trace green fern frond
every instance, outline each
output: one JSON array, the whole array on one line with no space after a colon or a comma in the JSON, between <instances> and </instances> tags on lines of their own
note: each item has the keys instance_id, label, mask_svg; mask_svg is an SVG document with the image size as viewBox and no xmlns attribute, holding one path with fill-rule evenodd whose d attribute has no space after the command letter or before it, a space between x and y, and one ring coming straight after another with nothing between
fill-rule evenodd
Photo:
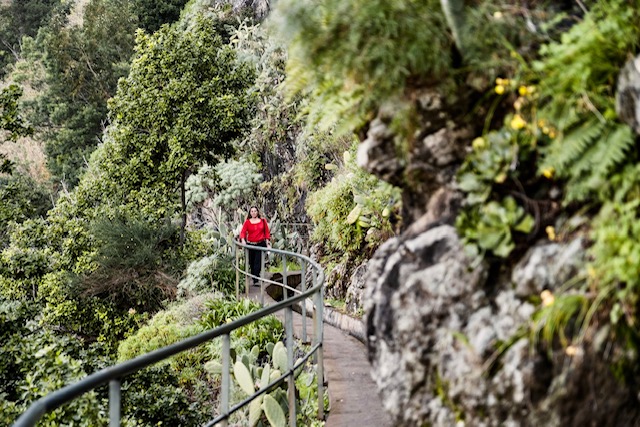
<instances>
[{"instance_id":1,"label":"green fern frond","mask_svg":"<svg viewBox=\"0 0 640 427\"><path fill-rule=\"evenodd\" d=\"M614 124L608 133L605 141L601 145L603 150L599 150L601 155L600 160L597 164L597 169L593 172L603 176L608 174L618 165L625 161L630 150L635 141L634 135L630 127L624 124Z\"/></svg>"},{"instance_id":2,"label":"green fern frond","mask_svg":"<svg viewBox=\"0 0 640 427\"><path fill-rule=\"evenodd\" d=\"M606 186L613 171L619 166L624 163L631 148L635 142L634 135L628 126L616 123L608 123L604 128L602 134L594 140L581 156L568 166L566 175L569 179L569 187L566 195L569 200L580 200Z\"/></svg>"},{"instance_id":3,"label":"green fern frond","mask_svg":"<svg viewBox=\"0 0 640 427\"><path fill-rule=\"evenodd\" d=\"M553 167L560 176L571 176L570 166L577 160L581 158L587 150L591 148L596 140L602 133L606 125L594 118L583 123L575 129L566 132L550 145L545 157L544 168Z\"/></svg>"}]
</instances>

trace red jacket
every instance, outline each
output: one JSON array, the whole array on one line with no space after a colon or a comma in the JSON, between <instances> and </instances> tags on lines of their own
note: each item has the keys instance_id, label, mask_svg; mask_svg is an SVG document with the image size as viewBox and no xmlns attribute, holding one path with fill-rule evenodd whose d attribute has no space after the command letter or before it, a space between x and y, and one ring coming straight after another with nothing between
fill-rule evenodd
<instances>
[{"instance_id":1,"label":"red jacket","mask_svg":"<svg viewBox=\"0 0 640 427\"><path fill-rule=\"evenodd\" d=\"M270 239L270 231L267 222L263 217L260 222L256 224L252 224L249 219L245 220L242 228L240 234L240 239L246 239L246 241L253 243L257 243L266 240Z\"/></svg>"}]
</instances>

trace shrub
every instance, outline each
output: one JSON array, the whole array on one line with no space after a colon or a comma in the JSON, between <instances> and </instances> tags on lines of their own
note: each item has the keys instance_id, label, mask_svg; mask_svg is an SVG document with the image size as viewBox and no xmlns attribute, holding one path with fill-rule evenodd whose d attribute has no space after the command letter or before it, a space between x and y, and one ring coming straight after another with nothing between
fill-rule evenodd
<instances>
[{"instance_id":1,"label":"shrub","mask_svg":"<svg viewBox=\"0 0 640 427\"><path fill-rule=\"evenodd\" d=\"M344 156L345 166L326 186L310 195L307 204L308 213L315 224L312 240L321 243L331 252L341 254L347 252L353 254L356 259L368 256L380 244L394 233L399 221L400 201L400 193L398 189L365 172L356 166L351 154L346 151Z\"/></svg>"}]
</instances>

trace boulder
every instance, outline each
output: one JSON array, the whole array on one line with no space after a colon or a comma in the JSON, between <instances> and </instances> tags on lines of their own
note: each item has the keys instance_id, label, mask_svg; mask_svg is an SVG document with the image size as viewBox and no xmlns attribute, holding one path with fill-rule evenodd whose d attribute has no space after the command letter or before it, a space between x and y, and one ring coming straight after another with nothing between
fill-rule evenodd
<instances>
[{"instance_id":1,"label":"boulder","mask_svg":"<svg viewBox=\"0 0 640 427\"><path fill-rule=\"evenodd\" d=\"M640 55L627 62L621 71L618 79L616 95L616 111L620 119L634 129L637 134L640 134Z\"/></svg>"}]
</instances>

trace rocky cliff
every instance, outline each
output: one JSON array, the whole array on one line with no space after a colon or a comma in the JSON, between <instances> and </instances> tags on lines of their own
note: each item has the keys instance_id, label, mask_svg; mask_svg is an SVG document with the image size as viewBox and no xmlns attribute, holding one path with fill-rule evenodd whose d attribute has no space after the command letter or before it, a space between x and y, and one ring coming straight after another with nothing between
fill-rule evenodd
<instances>
[{"instance_id":1,"label":"rocky cliff","mask_svg":"<svg viewBox=\"0 0 640 427\"><path fill-rule=\"evenodd\" d=\"M539 296L551 295L574 277L584 266L588 241L580 232L560 244L542 238L514 260L477 261L468 257L452 224L461 199L456 189L454 173L469 143L465 126L459 127L439 98L431 95L428 101L422 98L425 125L414 141L414 148L406 164L399 163L388 147L393 135L384 125L390 119L383 114L372 122L359 156L362 166L380 177L403 187L409 222L404 233L381 246L369 262L363 286L367 342L373 377L377 383L386 408L399 426L433 425L508 426L610 425L623 426L640 425L637 388L622 385L620 374L612 366L616 352L623 351L605 339L608 330L590 329L572 346L542 346L531 318L544 302ZM640 111L638 97L640 59L636 58L625 67L619 80L617 101L620 116L639 133Z\"/></svg>"}]
</instances>

